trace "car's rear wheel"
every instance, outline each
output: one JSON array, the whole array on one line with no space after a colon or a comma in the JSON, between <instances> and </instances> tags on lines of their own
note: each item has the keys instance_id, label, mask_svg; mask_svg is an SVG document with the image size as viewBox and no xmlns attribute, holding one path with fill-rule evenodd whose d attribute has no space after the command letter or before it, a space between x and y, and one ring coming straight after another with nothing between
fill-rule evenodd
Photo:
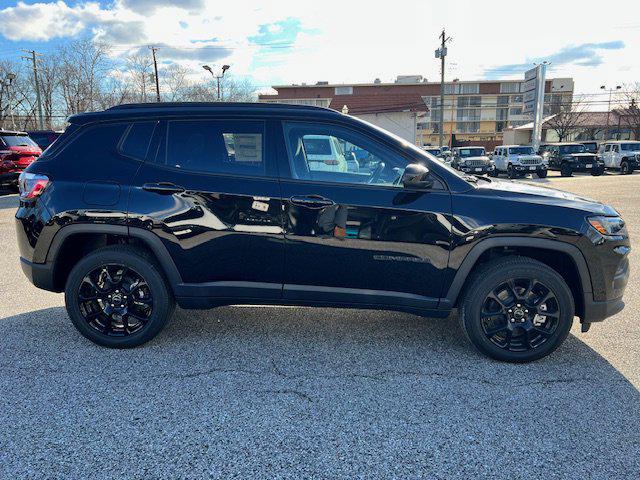
<instances>
[{"instance_id":1,"label":"car's rear wheel","mask_svg":"<svg viewBox=\"0 0 640 480\"><path fill-rule=\"evenodd\" d=\"M631 173L631 170L628 162L627 161L623 161L621 164L621 174L623 175L627 175Z\"/></svg>"},{"instance_id":2,"label":"car's rear wheel","mask_svg":"<svg viewBox=\"0 0 640 480\"><path fill-rule=\"evenodd\" d=\"M74 325L82 335L95 343L108 347L123 348L138 346L150 340L160 332L174 311L174 299L165 279L155 262L145 252L129 246L112 246L96 250L79 261L72 270L68 278L65 290L65 299L67 311Z\"/></svg>"},{"instance_id":3,"label":"car's rear wheel","mask_svg":"<svg viewBox=\"0 0 640 480\"><path fill-rule=\"evenodd\" d=\"M561 176L565 177L569 177L573 175L573 170L570 164L564 162L561 166L560 173L561 171Z\"/></svg>"},{"instance_id":4,"label":"car's rear wheel","mask_svg":"<svg viewBox=\"0 0 640 480\"><path fill-rule=\"evenodd\" d=\"M462 326L470 341L485 355L498 360L512 362L527 362L539 359L551 353L564 342L572 325L575 307L570 289L559 274L549 267L533 259L515 256L498 259L481 266L473 275L466 286L464 296L460 304L459 313Z\"/></svg>"}]
</instances>

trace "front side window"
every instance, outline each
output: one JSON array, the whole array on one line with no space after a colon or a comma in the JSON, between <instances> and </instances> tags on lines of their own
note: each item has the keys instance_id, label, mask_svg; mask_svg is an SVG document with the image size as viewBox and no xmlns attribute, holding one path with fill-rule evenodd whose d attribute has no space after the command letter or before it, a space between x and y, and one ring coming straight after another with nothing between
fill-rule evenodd
<instances>
[{"instance_id":1,"label":"front side window","mask_svg":"<svg viewBox=\"0 0 640 480\"><path fill-rule=\"evenodd\" d=\"M357 132L341 126L287 122L284 127L293 179L357 184L396 185L408 161L403 156Z\"/></svg>"},{"instance_id":2,"label":"front side window","mask_svg":"<svg viewBox=\"0 0 640 480\"><path fill-rule=\"evenodd\" d=\"M158 163L174 168L195 172L219 174L234 174L256 176L263 176L266 172L265 167L263 142L264 136L264 123L255 121L223 120L177 120L168 122L167 127L166 152L158 158Z\"/></svg>"}]
</instances>

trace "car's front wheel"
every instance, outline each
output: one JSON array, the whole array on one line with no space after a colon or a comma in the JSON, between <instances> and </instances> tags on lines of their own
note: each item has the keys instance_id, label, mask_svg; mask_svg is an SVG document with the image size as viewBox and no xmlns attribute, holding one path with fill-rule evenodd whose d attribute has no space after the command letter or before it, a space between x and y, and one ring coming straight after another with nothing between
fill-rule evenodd
<instances>
[{"instance_id":1,"label":"car's front wheel","mask_svg":"<svg viewBox=\"0 0 640 480\"><path fill-rule=\"evenodd\" d=\"M173 296L157 264L143 251L126 245L119 245L98 249L80 260L70 272L65 289L65 300L67 311L72 322L81 334L93 342L106 347L123 348L139 346L155 337L162 329L174 311L174 301Z\"/></svg>"},{"instance_id":2,"label":"car's front wheel","mask_svg":"<svg viewBox=\"0 0 640 480\"><path fill-rule=\"evenodd\" d=\"M537 172L537 173L538 178L546 178L548 173L548 171L546 170L541 170Z\"/></svg>"},{"instance_id":3,"label":"car's front wheel","mask_svg":"<svg viewBox=\"0 0 640 480\"><path fill-rule=\"evenodd\" d=\"M564 162L561 166L560 173L561 171L561 176L565 177L569 177L573 175L573 170L570 164Z\"/></svg>"},{"instance_id":4,"label":"car's front wheel","mask_svg":"<svg viewBox=\"0 0 640 480\"><path fill-rule=\"evenodd\" d=\"M575 311L572 293L563 279L557 272L541 262L525 257L514 256L497 259L479 267L470 279L459 307L459 313L462 326L470 341L485 355L498 360L512 362L527 362L539 359L551 353L565 341L572 324Z\"/></svg>"},{"instance_id":5,"label":"car's front wheel","mask_svg":"<svg viewBox=\"0 0 640 480\"><path fill-rule=\"evenodd\" d=\"M513 165L509 164L507 168L507 174L509 179L513 179L517 178L518 175L515 170L513 166Z\"/></svg>"}]
</instances>

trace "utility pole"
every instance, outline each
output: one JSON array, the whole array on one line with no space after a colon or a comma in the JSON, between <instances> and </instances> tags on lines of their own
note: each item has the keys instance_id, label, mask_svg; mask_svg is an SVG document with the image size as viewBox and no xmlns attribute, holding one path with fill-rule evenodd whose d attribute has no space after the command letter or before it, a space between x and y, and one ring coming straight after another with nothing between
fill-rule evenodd
<instances>
[{"instance_id":1,"label":"utility pole","mask_svg":"<svg viewBox=\"0 0 640 480\"><path fill-rule=\"evenodd\" d=\"M444 144L444 102L445 86L444 82L445 72L445 59L447 52L446 44L451 38L446 36L444 28L440 36L441 40L441 47L435 51L435 57L440 58L441 62L440 108L439 131L439 145L441 149Z\"/></svg>"},{"instance_id":2,"label":"utility pole","mask_svg":"<svg viewBox=\"0 0 640 480\"><path fill-rule=\"evenodd\" d=\"M155 74L156 92L156 100L157 102L161 102L159 86L159 82L158 71L156 55L157 47L152 46L148 48L150 48L152 52L154 65Z\"/></svg>"},{"instance_id":3,"label":"utility pole","mask_svg":"<svg viewBox=\"0 0 640 480\"><path fill-rule=\"evenodd\" d=\"M38 75L37 68L37 61L36 56L40 54L33 50L22 50L26 53L28 53L32 56L28 57L21 57L26 60L31 60L33 65L34 81L36 91L37 105L39 116L39 127L42 131L44 129L43 112L40 91Z\"/></svg>"},{"instance_id":4,"label":"utility pole","mask_svg":"<svg viewBox=\"0 0 640 480\"><path fill-rule=\"evenodd\" d=\"M605 142L607 140L610 134L610 128L609 128L611 108L612 96L612 92L615 90L620 90L622 86L618 85L614 88L610 88L608 89L609 93L608 105L607 116L606 126L604 138ZM599 88L606 91L607 89L605 85L603 85Z\"/></svg>"}]
</instances>

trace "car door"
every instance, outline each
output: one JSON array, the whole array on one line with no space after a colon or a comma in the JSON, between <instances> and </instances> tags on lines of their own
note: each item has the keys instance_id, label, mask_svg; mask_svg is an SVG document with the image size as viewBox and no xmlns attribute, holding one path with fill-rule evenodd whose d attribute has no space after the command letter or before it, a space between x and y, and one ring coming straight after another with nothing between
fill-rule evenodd
<instances>
[{"instance_id":1,"label":"car door","mask_svg":"<svg viewBox=\"0 0 640 480\"><path fill-rule=\"evenodd\" d=\"M342 303L389 304L423 308L435 307L441 294L443 275L447 267L450 230L446 218L451 208L450 195L442 181L437 180L432 190L424 191L407 190L396 184L410 158L390 145L378 140L374 134L356 127L332 123L283 122L284 138L280 165L286 247L283 297L292 299ZM305 147L306 139L324 137L343 144L350 144L368 152L368 163L360 166L357 173L316 169L308 159Z\"/></svg>"},{"instance_id":2,"label":"car door","mask_svg":"<svg viewBox=\"0 0 640 480\"><path fill-rule=\"evenodd\" d=\"M611 150L610 154L611 158L611 162L612 166L618 168L621 166L621 162L620 145L618 144L615 144L611 145Z\"/></svg>"},{"instance_id":3,"label":"car door","mask_svg":"<svg viewBox=\"0 0 640 480\"><path fill-rule=\"evenodd\" d=\"M155 233L173 260L181 277L183 294L191 296L227 296L279 298L283 281L284 237L282 226L282 208L273 150L268 131L271 127L265 121L213 117L192 119L178 118L161 122L152 142L148 159L142 166L136 176L130 199L130 226L142 228Z\"/></svg>"}]
</instances>

